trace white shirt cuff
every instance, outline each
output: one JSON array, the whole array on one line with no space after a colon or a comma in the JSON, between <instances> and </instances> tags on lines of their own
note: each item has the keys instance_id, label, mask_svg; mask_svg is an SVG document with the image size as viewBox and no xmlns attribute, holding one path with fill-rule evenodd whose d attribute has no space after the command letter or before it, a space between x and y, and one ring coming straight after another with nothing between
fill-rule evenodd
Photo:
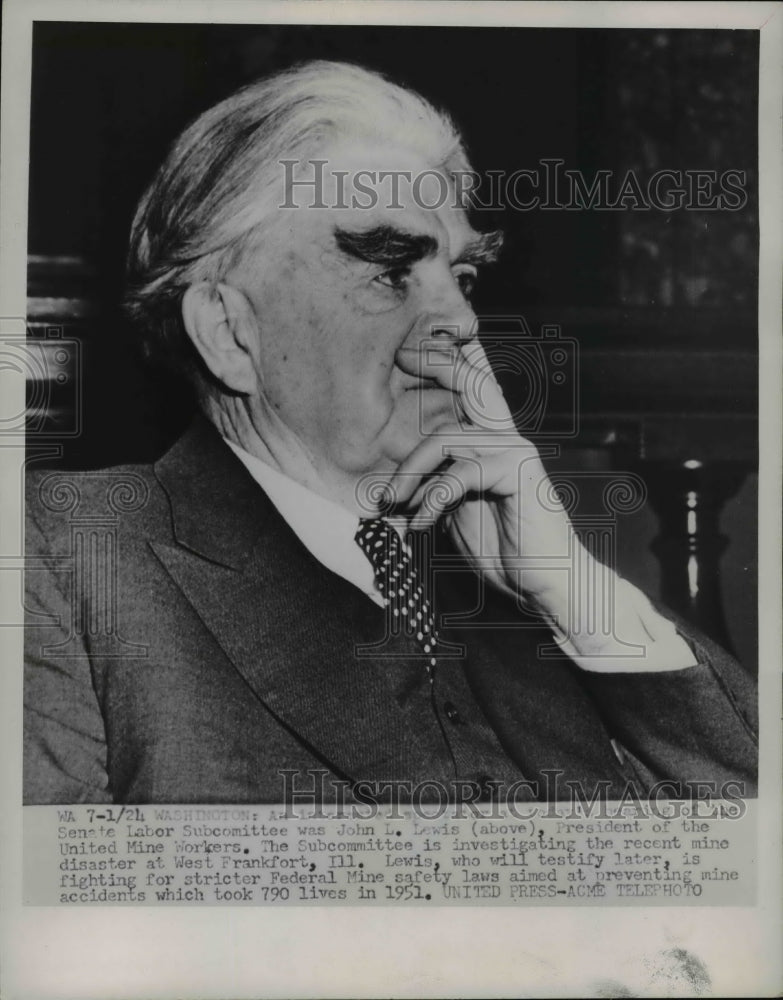
<instances>
[{"instance_id":1,"label":"white shirt cuff","mask_svg":"<svg viewBox=\"0 0 783 1000\"><path fill-rule=\"evenodd\" d=\"M564 653L582 669L592 672L611 673L640 673L682 670L695 666L697 662L691 649L677 632L674 624L655 610L644 593L625 580L616 576L615 607L615 633L598 653L581 656L571 638L556 625L553 626L554 639ZM630 646L628 637L638 636L640 623L646 638L643 643L636 642Z\"/></svg>"}]
</instances>

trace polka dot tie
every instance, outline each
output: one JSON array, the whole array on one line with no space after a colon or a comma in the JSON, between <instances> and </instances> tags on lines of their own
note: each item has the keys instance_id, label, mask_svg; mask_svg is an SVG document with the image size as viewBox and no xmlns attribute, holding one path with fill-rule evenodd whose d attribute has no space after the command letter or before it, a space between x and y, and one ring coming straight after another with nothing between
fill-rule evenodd
<instances>
[{"instance_id":1,"label":"polka dot tie","mask_svg":"<svg viewBox=\"0 0 783 1000\"><path fill-rule=\"evenodd\" d=\"M427 659L428 670L435 666L438 649L438 635L434 625L434 615L431 604L427 597L424 583L420 578L411 555L402 542L396 530L383 519L361 519L355 537L357 543L372 564L377 585L390 618L392 630L415 636Z\"/></svg>"}]
</instances>

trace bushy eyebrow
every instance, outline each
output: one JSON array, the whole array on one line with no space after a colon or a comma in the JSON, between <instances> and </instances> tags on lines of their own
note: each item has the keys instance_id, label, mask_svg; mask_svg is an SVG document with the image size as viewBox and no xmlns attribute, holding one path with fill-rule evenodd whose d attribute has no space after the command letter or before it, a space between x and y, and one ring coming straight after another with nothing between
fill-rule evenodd
<instances>
[{"instance_id":1,"label":"bushy eyebrow","mask_svg":"<svg viewBox=\"0 0 783 1000\"><path fill-rule=\"evenodd\" d=\"M504 241L504 235L501 230L480 234L475 238L467 243L457 256L454 264L466 263L474 265L490 264L495 262L498 258Z\"/></svg>"},{"instance_id":2,"label":"bushy eyebrow","mask_svg":"<svg viewBox=\"0 0 783 1000\"><path fill-rule=\"evenodd\" d=\"M429 234L416 234L388 225L382 225L368 230L352 231L335 227L334 234L338 248L345 254L368 263L389 267L403 267L437 254L439 247L437 239ZM478 265L492 263L497 260L503 241L503 234L500 230L478 235L464 246L454 262Z\"/></svg>"},{"instance_id":3,"label":"bushy eyebrow","mask_svg":"<svg viewBox=\"0 0 783 1000\"><path fill-rule=\"evenodd\" d=\"M434 237L424 234L414 234L388 225L384 225L361 231L350 231L335 227L334 235L339 249L346 254L364 262L386 266L405 266L437 254L438 242Z\"/></svg>"}]
</instances>

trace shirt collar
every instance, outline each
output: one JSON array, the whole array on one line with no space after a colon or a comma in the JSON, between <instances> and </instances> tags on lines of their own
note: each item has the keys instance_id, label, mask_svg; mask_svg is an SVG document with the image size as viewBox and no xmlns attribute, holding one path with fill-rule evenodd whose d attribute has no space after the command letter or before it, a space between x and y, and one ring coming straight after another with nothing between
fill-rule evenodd
<instances>
[{"instance_id":1,"label":"shirt collar","mask_svg":"<svg viewBox=\"0 0 783 1000\"><path fill-rule=\"evenodd\" d=\"M227 439L223 439L242 462L252 477L262 488L291 529L312 555L328 569L355 585L380 606L383 602L376 585L372 566L355 541L360 517L340 505L315 493Z\"/></svg>"}]
</instances>

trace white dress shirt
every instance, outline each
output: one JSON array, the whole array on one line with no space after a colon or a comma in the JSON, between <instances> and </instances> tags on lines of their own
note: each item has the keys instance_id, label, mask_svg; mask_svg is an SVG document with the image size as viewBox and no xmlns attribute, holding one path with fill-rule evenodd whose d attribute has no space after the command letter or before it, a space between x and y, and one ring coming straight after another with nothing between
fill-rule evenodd
<instances>
[{"instance_id":1,"label":"white dress shirt","mask_svg":"<svg viewBox=\"0 0 783 1000\"><path fill-rule=\"evenodd\" d=\"M376 585L373 567L356 542L355 536L359 526L359 517L344 507L310 490L228 440L224 439L267 495L291 529L310 553L328 569L356 586L380 606L384 605Z\"/></svg>"},{"instance_id":2,"label":"white dress shirt","mask_svg":"<svg viewBox=\"0 0 783 1000\"><path fill-rule=\"evenodd\" d=\"M375 581L374 569L355 541L360 518L348 509L315 493L225 438L226 442L268 496L280 514L305 547L322 565L357 587L379 606L384 605ZM595 672L647 672L685 669L696 664L693 653L670 621L655 611L648 599L639 589L615 574L615 608L621 610L617 617L617 632L621 635L636 635L640 621L649 639L643 655L579 656L570 639L556 627L552 630L556 640L566 654L581 668ZM627 630L623 630L623 620L632 617L636 619ZM400 532L400 526L391 521L395 528Z\"/></svg>"}]
</instances>

